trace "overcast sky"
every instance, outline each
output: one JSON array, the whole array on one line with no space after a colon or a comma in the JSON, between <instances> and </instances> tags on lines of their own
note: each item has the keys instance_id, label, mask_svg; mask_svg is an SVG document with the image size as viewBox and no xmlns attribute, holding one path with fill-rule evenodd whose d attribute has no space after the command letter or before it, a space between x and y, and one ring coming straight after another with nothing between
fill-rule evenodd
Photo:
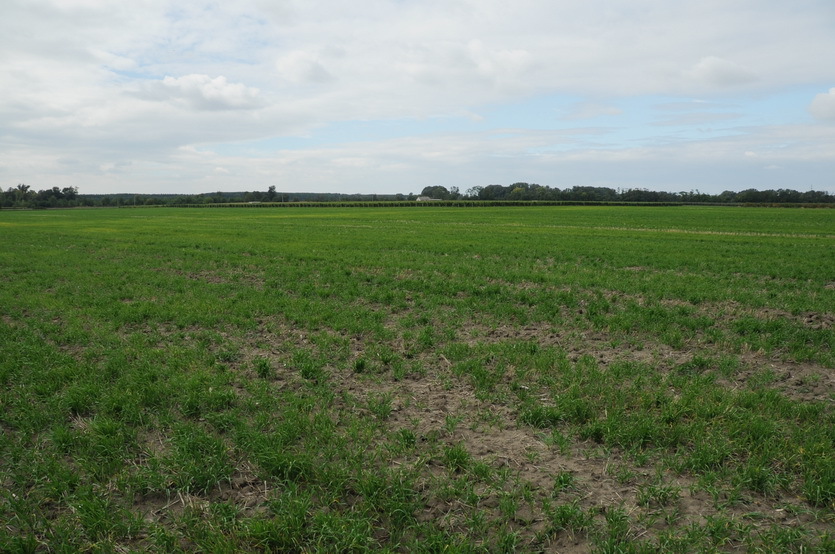
<instances>
[{"instance_id":1,"label":"overcast sky","mask_svg":"<svg viewBox=\"0 0 835 554\"><path fill-rule=\"evenodd\" d=\"M561 188L583 185L711 192L752 188L789 188L835 192L835 0L513 0L228 0L221 2L178 0L1 0L0 5L0 184L4 189L24 182L34 189L77 186L81 193L132 192L190 193L253 190L384 193L418 193L427 185L457 186L463 192L473 186L524 181Z\"/></svg>"}]
</instances>

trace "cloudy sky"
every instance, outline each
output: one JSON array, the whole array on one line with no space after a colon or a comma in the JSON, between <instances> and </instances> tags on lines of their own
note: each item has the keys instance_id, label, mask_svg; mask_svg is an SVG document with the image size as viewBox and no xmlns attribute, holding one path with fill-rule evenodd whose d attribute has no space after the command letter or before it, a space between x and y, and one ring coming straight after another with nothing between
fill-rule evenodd
<instances>
[{"instance_id":1,"label":"cloudy sky","mask_svg":"<svg viewBox=\"0 0 835 554\"><path fill-rule=\"evenodd\" d=\"M473 186L524 181L562 188L579 185L715 192L753 188L787 188L835 191L835 1L823 0L700 0L696 2L637 0L241 0L218 2L183 0L2 0L0 7L0 187L25 183L36 189L77 185L82 193L127 192L199 193L216 191L259 190L381 193L418 192L427 185L457 186L462 192Z\"/></svg>"}]
</instances>

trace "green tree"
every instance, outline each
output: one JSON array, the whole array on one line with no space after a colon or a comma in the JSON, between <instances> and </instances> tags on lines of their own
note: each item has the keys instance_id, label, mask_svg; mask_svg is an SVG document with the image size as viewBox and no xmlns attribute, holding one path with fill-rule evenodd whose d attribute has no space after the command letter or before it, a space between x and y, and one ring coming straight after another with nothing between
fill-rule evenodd
<instances>
[{"instance_id":1,"label":"green tree","mask_svg":"<svg viewBox=\"0 0 835 554\"><path fill-rule=\"evenodd\" d=\"M466 196L470 198L477 199L480 197L480 194L484 187L480 186L473 186L466 191Z\"/></svg>"},{"instance_id":2,"label":"green tree","mask_svg":"<svg viewBox=\"0 0 835 554\"><path fill-rule=\"evenodd\" d=\"M439 185L434 186L428 186L423 189L420 196L426 196L435 199L447 200L450 199L450 191L446 187Z\"/></svg>"},{"instance_id":3,"label":"green tree","mask_svg":"<svg viewBox=\"0 0 835 554\"><path fill-rule=\"evenodd\" d=\"M74 201L77 197L78 190L77 187L64 187L61 191L65 199L70 203Z\"/></svg>"}]
</instances>

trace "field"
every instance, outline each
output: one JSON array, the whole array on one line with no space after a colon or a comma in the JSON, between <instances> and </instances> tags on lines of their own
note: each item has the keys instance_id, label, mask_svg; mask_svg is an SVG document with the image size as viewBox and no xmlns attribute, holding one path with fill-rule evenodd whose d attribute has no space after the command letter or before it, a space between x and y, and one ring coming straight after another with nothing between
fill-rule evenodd
<instances>
[{"instance_id":1,"label":"field","mask_svg":"<svg viewBox=\"0 0 835 554\"><path fill-rule=\"evenodd\" d=\"M552 207L424 208L194 209L160 208L0 212L0 551L423 551L684 552L703 551L835 551L835 212L828 210L689 207Z\"/></svg>"}]
</instances>

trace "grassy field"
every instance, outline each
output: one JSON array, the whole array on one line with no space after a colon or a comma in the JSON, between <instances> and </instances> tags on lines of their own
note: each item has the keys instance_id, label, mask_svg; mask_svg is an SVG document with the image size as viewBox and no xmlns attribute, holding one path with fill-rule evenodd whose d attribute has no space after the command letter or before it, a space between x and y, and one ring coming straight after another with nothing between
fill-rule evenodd
<instances>
[{"instance_id":1,"label":"grassy field","mask_svg":"<svg viewBox=\"0 0 835 554\"><path fill-rule=\"evenodd\" d=\"M830 210L676 207L425 208L419 209L136 209L0 212L0 551L427 551L682 552L705 551L835 551L835 213Z\"/></svg>"}]
</instances>

